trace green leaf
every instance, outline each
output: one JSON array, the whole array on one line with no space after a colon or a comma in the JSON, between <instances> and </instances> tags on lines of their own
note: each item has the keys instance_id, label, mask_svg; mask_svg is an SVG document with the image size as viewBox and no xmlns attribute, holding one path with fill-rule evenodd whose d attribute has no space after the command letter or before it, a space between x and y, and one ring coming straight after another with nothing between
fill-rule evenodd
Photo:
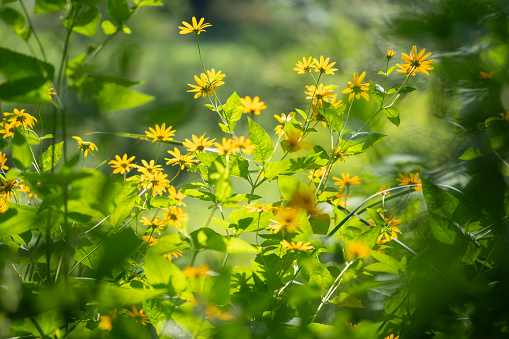
<instances>
[{"instance_id":1,"label":"green leaf","mask_svg":"<svg viewBox=\"0 0 509 339\"><path fill-rule=\"evenodd\" d=\"M232 237L228 238L223 238L226 243L226 252L229 253L259 253L259 250L254 246L243 240L237 238Z\"/></svg>"},{"instance_id":2,"label":"green leaf","mask_svg":"<svg viewBox=\"0 0 509 339\"><path fill-rule=\"evenodd\" d=\"M482 156L481 150L477 147L474 146L469 148L458 158L461 160L471 160L476 158Z\"/></svg>"},{"instance_id":3,"label":"green leaf","mask_svg":"<svg viewBox=\"0 0 509 339\"><path fill-rule=\"evenodd\" d=\"M108 5L107 9L109 14L118 25L123 25L129 18L131 14L131 11L126 0L108 0Z\"/></svg>"},{"instance_id":4,"label":"green leaf","mask_svg":"<svg viewBox=\"0 0 509 339\"><path fill-rule=\"evenodd\" d=\"M336 304L340 306L352 308L364 308L364 307L361 301L356 297L350 294L344 292L340 292L338 296L334 297L330 302Z\"/></svg>"},{"instance_id":5,"label":"green leaf","mask_svg":"<svg viewBox=\"0 0 509 339\"><path fill-rule=\"evenodd\" d=\"M78 91L78 98L83 102L87 102L91 101L95 102L101 111L108 111L136 107L147 103L155 99L151 96L150 96L128 89L139 82L134 82L112 77L95 75L88 75L82 84L74 84Z\"/></svg>"},{"instance_id":6,"label":"green leaf","mask_svg":"<svg viewBox=\"0 0 509 339\"><path fill-rule=\"evenodd\" d=\"M189 244L183 240L179 234L169 234L159 238L158 242L152 246L150 246L151 251L155 253L163 255L167 253L172 252L188 249L189 248Z\"/></svg>"},{"instance_id":7,"label":"green leaf","mask_svg":"<svg viewBox=\"0 0 509 339\"><path fill-rule=\"evenodd\" d=\"M20 234L26 231L31 230L35 230L42 226L39 220L37 208L33 207L29 207L24 205L7 202L8 208L6 212L0 214L0 236L11 234Z\"/></svg>"},{"instance_id":8,"label":"green leaf","mask_svg":"<svg viewBox=\"0 0 509 339\"><path fill-rule=\"evenodd\" d=\"M97 31L97 29L101 21L101 14L96 7L82 7L79 13L77 18L75 18L74 23L72 27L73 31L89 37L94 37ZM69 18L65 18L62 22L65 27L69 28L72 23Z\"/></svg>"},{"instance_id":9,"label":"green leaf","mask_svg":"<svg viewBox=\"0 0 509 339\"><path fill-rule=\"evenodd\" d=\"M64 10L67 2L66 0L36 0L35 7L35 13L37 14L48 13L57 11L62 10Z\"/></svg>"},{"instance_id":10,"label":"green leaf","mask_svg":"<svg viewBox=\"0 0 509 339\"><path fill-rule=\"evenodd\" d=\"M224 115L226 120L227 120L230 131L234 129L237 121L242 117L243 110L238 106L242 106L241 101L240 103L240 98L235 91L228 99L224 106Z\"/></svg>"},{"instance_id":11,"label":"green leaf","mask_svg":"<svg viewBox=\"0 0 509 339\"><path fill-rule=\"evenodd\" d=\"M109 35L113 34L117 31L117 27L110 21L109 20L105 20L101 23L101 27L104 33L104 34Z\"/></svg>"},{"instance_id":12,"label":"green leaf","mask_svg":"<svg viewBox=\"0 0 509 339\"><path fill-rule=\"evenodd\" d=\"M54 147L51 144L48 148L42 155L41 158L42 168L44 172L50 170L57 164L60 159L62 155L63 146L64 142L62 140L62 142L55 144Z\"/></svg>"},{"instance_id":13,"label":"green leaf","mask_svg":"<svg viewBox=\"0 0 509 339\"><path fill-rule=\"evenodd\" d=\"M393 107L389 107L383 110L385 115L389 120L391 122L395 125L398 126L400 125L399 111L397 108Z\"/></svg>"},{"instance_id":14,"label":"green leaf","mask_svg":"<svg viewBox=\"0 0 509 339\"><path fill-rule=\"evenodd\" d=\"M11 147L13 160L17 167L21 168L21 169L25 170L31 166L32 160L32 154L28 143L25 136L20 133L17 128L14 132L14 136L12 140Z\"/></svg>"},{"instance_id":15,"label":"green leaf","mask_svg":"<svg viewBox=\"0 0 509 339\"><path fill-rule=\"evenodd\" d=\"M309 221L314 234L327 234L330 227L330 217L328 214L324 213L319 213L321 214L315 214L310 216Z\"/></svg>"},{"instance_id":16,"label":"green leaf","mask_svg":"<svg viewBox=\"0 0 509 339\"><path fill-rule=\"evenodd\" d=\"M215 166L219 173L219 177L216 185L215 194L216 198L218 202L223 202L229 198L232 195L233 191L230 178L230 173L229 169L223 166L218 162L216 162Z\"/></svg>"},{"instance_id":17,"label":"green leaf","mask_svg":"<svg viewBox=\"0 0 509 339\"><path fill-rule=\"evenodd\" d=\"M325 266L314 257L308 257L302 258L298 258L302 265L301 274L308 283L309 286L315 286L321 289L322 291L332 285L333 279L330 273Z\"/></svg>"},{"instance_id":18,"label":"green leaf","mask_svg":"<svg viewBox=\"0 0 509 339\"><path fill-rule=\"evenodd\" d=\"M411 87L402 87L399 92L402 93L409 93L416 90L415 88Z\"/></svg>"},{"instance_id":19,"label":"green leaf","mask_svg":"<svg viewBox=\"0 0 509 339\"><path fill-rule=\"evenodd\" d=\"M272 157L273 153L273 146L270 137L260 125L255 122L250 118L248 118L249 124L249 138L254 145L255 145L255 149L253 151L254 160L264 163L268 161Z\"/></svg>"},{"instance_id":20,"label":"green leaf","mask_svg":"<svg viewBox=\"0 0 509 339\"><path fill-rule=\"evenodd\" d=\"M379 86L381 85L376 84L372 81L370 81L369 88L369 93L370 95L377 103L382 104L384 97L384 92L383 87Z\"/></svg>"},{"instance_id":21,"label":"green leaf","mask_svg":"<svg viewBox=\"0 0 509 339\"><path fill-rule=\"evenodd\" d=\"M292 199L295 193L298 192L305 194L305 193L309 193L314 196L312 189L308 187L305 183L293 177L289 176L278 176L278 185L281 195L283 199L288 201Z\"/></svg>"},{"instance_id":22,"label":"green leaf","mask_svg":"<svg viewBox=\"0 0 509 339\"><path fill-rule=\"evenodd\" d=\"M0 16L3 21L14 30L15 33L19 35L19 31L20 32L24 29L26 22L24 16L19 12L14 9L7 7L1 7L0 10Z\"/></svg>"},{"instance_id":23,"label":"green leaf","mask_svg":"<svg viewBox=\"0 0 509 339\"><path fill-rule=\"evenodd\" d=\"M332 105L329 104L329 107L319 108L320 113L324 116L327 121L328 125L337 132L340 133L343 128L343 120L342 116L346 107L346 105L342 105L338 108L336 108Z\"/></svg>"},{"instance_id":24,"label":"green leaf","mask_svg":"<svg viewBox=\"0 0 509 339\"><path fill-rule=\"evenodd\" d=\"M430 226L435 239L446 244L457 244L460 240L464 230L459 226L465 224L470 214L468 210L456 197L436 186L426 179L422 178L422 185L424 198L428 208Z\"/></svg>"},{"instance_id":25,"label":"green leaf","mask_svg":"<svg viewBox=\"0 0 509 339\"><path fill-rule=\"evenodd\" d=\"M329 157L326 151L319 146L315 146L306 156L289 159L285 159L280 161L267 163L265 167L265 178L270 181L281 175L291 175L303 170L307 170L319 168L328 165Z\"/></svg>"},{"instance_id":26,"label":"green leaf","mask_svg":"<svg viewBox=\"0 0 509 339\"><path fill-rule=\"evenodd\" d=\"M387 74L388 75L389 75L399 66L395 65L388 69Z\"/></svg>"},{"instance_id":27,"label":"green leaf","mask_svg":"<svg viewBox=\"0 0 509 339\"><path fill-rule=\"evenodd\" d=\"M351 137L345 144L342 149L349 154L354 155L358 154L363 153L380 141L387 137L387 135L376 133L364 132L360 132Z\"/></svg>"},{"instance_id":28,"label":"green leaf","mask_svg":"<svg viewBox=\"0 0 509 339\"><path fill-rule=\"evenodd\" d=\"M51 101L48 94L50 86L50 80L52 80L54 75L54 66L29 56L14 52L0 47L0 74L4 77L6 81L0 84L0 100L10 101L24 103L42 104Z\"/></svg>"},{"instance_id":29,"label":"green leaf","mask_svg":"<svg viewBox=\"0 0 509 339\"><path fill-rule=\"evenodd\" d=\"M124 182L113 203L111 207L111 214L109 220L112 227L116 227L122 224L122 223L130 214L135 204L137 196L136 194L137 188L137 184L134 182Z\"/></svg>"},{"instance_id":30,"label":"green leaf","mask_svg":"<svg viewBox=\"0 0 509 339\"><path fill-rule=\"evenodd\" d=\"M139 2L138 7L145 6L163 6L163 2L162 4L161 0L141 0L143 1Z\"/></svg>"},{"instance_id":31,"label":"green leaf","mask_svg":"<svg viewBox=\"0 0 509 339\"><path fill-rule=\"evenodd\" d=\"M400 262L399 262L391 256L381 253L377 251L371 251L371 255L379 262L366 266L365 269L368 270L378 272L382 272L394 274L400 274Z\"/></svg>"}]
</instances>

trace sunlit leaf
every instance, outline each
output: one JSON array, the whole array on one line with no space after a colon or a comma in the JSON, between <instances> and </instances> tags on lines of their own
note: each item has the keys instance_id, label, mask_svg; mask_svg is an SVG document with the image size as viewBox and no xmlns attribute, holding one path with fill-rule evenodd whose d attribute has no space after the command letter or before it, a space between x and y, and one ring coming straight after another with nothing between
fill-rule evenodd
<instances>
[{"instance_id":1,"label":"sunlit leaf","mask_svg":"<svg viewBox=\"0 0 509 339\"><path fill-rule=\"evenodd\" d=\"M57 11L65 9L67 2L66 0L36 0L35 5L35 13L48 13Z\"/></svg>"},{"instance_id":2,"label":"sunlit leaf","mask_svg":"<svg viewBox=\"0 0 509 339\"><path fill-rule=\"evenodd\" d=\"M383 110L385 115L394 125L399 126L400 124L399 111L397 108L393 107L389 107Z\"/></svg>"},{"instance_id":3,"label":"sunlit leaf","mask_svg":"<svg viewBox=\"0 0 509 339\"><path fill-rule=\"evenodd\" d=\"M361 132L355 134L346 142L342 148L343 151L351 155L359 154L363 153L374 146L374 145L387 137L387 135L376 133L365 132Z\"/></svg>"},{"instance_id":4,"label":"sunlit leaf","mask_svg":"<svg viewBox=\"0 0 509 339\"><path fill-rule=\"evenodd\" d=\"M273 146L270 137L261 126L252 120L253 119L248 118L249 124L249 138L255 146L253 153L254 160L264 163L268 161L272 157L273 151Z\"/></svg>"},{"instance_id":5,"label":"sunlit leaf","mask_svg":"<svg viewBox=\"0 0 509 339\"><path fill-rule=\"evenodd\" d=\"M101 14L96 7L82 7L72 24L69 18L65 18L62 22L64 26L68 28L72 25L72 29L76 32L82 34L86 36L91 37L95 36L96 32L101 20Z\"/></svg>"},{"instance_id":6,"label":"sunlit leaf","mask_svg":"<svg viewBox=\"0 0 509 339\"><path fill-rule=\"evenodd\" d=\"M42 154L41 158L42 167L43 171L47 171L52 169L58 162L60 159L62 155L63 146L64 142L63 141L59 143L58 143L53 146L53 145L50 145L46 151Z\"/></svg>"},{"instance_id":7,"label":"sunlit leaf","mask_svg":"<svg viewBox=\"0 0 509 339\"><path fill-rule=\"evenodd\" d=\"M108 0L108 5L107 9L110 16L114 19L116 23L121 25L125 23L129 18L131 14L131 11L126 0Z\"/></svg>"},{"instance_id":8,"label":"sunlit leaf","mask_svg":"<svg viewBox=\"0 0 509 339\"><path fill-rule=\"evenodd\" d=\"M11 146L13 159L14 163L20 168L24 170L30 167L33 159L30 147L24 135L20 133L17 128L14 133L14 137L13 137Z\"/></svg>"}]
</instances>

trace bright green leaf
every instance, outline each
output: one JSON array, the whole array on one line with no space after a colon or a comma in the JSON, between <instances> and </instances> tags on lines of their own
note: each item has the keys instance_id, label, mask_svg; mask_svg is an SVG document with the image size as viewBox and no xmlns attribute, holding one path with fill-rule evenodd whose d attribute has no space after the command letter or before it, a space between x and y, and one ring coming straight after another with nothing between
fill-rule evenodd
<instances>
[{"instance_id":1,"label":"bright green leaf","mask_svg":"<svg viewBox=\"0 0 509 339\"><path fill-rule=\"evenodd\" d=\"M116 227L122 224L122 223L129 215L135 204L137 196L136 194L137 190L137 184L133 182L125 182L118 193L111 208L111 214L109 220L112 227Z\"/></svg>"},{"instance_id":2,"label":"bright green leaf","mask_svg":"<svg viewBox=\"0 0 509 339\"><path fill-rule=\"evenodd\" d=\"M39 14L44 13L48 13L57 11L65 9L67 2L66 0L36 0L35 7L35 13Z\"/></svg>"},{"instance_id":3,"label":"bright green leaf","mask_svg":"<svg viewBox=\"0 0 509 339\"><path fill-rule=\"evenodd\" d=\"M476 158L482 156L481 150L477 147L474 146L469 148L458 158L461 160L471 160Z\"/></svg>"},{"instance_id":4,"label":"bright green leaf","mask_svg":"<svg viewBox=\"0 0 509 339\"><path fill-rule=\"evenodd\" d=\"M42 168L44 172L50 170L57 164L60 159L62 155L63 146L64 142L62 140L62 142L55 144L54 147L51 144L48 148L42 155Z\"/></svg>"},{"instance_id":5,"label":"bright green leaf","mask_svg":"<svg viewBox=\"0 0 509 339\"><path fill-rule=\"evenodd\" d=\"M109 35L113 34L117 31L117 27L110 21L109 20L105 20L101 23L101 27L104 33L104 34Z\"/></svg>"},{"instance_id":6,"label":"bright green leaf","mask_svg":"<svg viewBox=\"0 0 509 339\"><path fill-rule=\"evenodd\" d=\"M13 136L11 147L13 160L16 165L17 166L22 169L25 170L31 166L32 160L32 154L28 143L25 136L20 133L17 128L14 133L14 138Z\"/></svg>"},{"instance_id":7,"label":"bright green leaf","mask_svg":"<svg viewBox=\"0 0 509 339\"><path fill-rule=\"evenodd\" d=\"M393 107L389 107L383 110L385 115L394 125L399 126L400 124L399 111L397 108Z\"/></svg>"},{"instance_id":8,"label":"bright green leaf","mask_svg":"<svg viewBox=\"0 0 509 339\"><path fill-rule=\"evenodd\" d=\"M72 27L73 31L89 37L94 37L97 31L97 29L101 21L101 14L96 7L82 7L79 13L77 18L75 18L74 23ZM62 22L65 27L69 28L71 24L70 18L65 18Z\"/></svg>"},{"instance_id":9,"label":"bright green leaf","mask_svg":"<svg viewBox=\"0 0 509 339\"><path fill-rule=\"evenodd\" d=\"M236 123L242 116L243 110L238 106L242 106L241 101L240 103L240 98L235 91L227 100L224 106L224 115L228 123L228 128L229 126L230 131L226 132L228 133L235 128Z\"/></svg>"},{"instance_id":10,"label":"bright green leaf","mask_svg":"<svg viewBox=\"0 0 509 339\"><path fill-rule=\"evenodd\" d=\"M249 124L249 138L254 145L255 145L255 149L253 151L254 160L264 163L268 161L272 157L273 151L273 146L270 137L261 126L252 120L253 119L248 118Z\"/></svg>"},{"instance_id":11,"label":"bright green leaf","mask_svg":"<svg viewBox=\"0 0 509 339\"><path fill-rule=\"evenodd\" d=\"M37 208L8 202L7 201L8 209L6 212L0 214L0 236L11 234L20 234L26 231L39 229L41 226L37 212Z\"/></svg>"},{"instance_id":12,"label":"bright green leaf","mask_svg":"<svg viewBox=\"0 0 509 339\"><path fill-rule=\"evenodd\" d=\"M384 91L382 87L380 85L376 84L372 81L370 81L369 87L369 91L370 97L372 97L376 102L380 104L383 102L384 98Z\"/></svg>"},{"instance_id":13,"label":"bright green leaf","mask_svg":"<svg viewBox=\"0 0 509 339\"><path fill-rule=\"evenodd\" d=\"M320 113L324 116L327 121L328 125L337 132L339 133L342 131L343 127L343 120L342 116L346 107L346 105L342 105L338 108L336 108L332 105L328 104L330 105L327 107L319 108Z\"/></svg>"},{"instance_id":14,"label":"bright green leaf","mask_svg":"<svg viewBox=\"0 0 509 339\"><path fill-rule=\"evenodd\" d=\"M325 266L314 257L308 257L304 258L299 258L302 264L302 268L301 273L305 280L308 282L309 286L315 286L321 289L322 291L332 285L333 279L330 273Z\"/></svg>"},{"instance_id":15,"label":"bright green leaf","mask_svg":"<svg viewBox=\"0 0 509 339\"><path fill-rule=\"evenodd\" d=\"M376 133L364 132L360 132L351 137L345 144L341 149L348 154L353 155L363 153L380 141L387 137L387 135Z\"/></svg>"}]
</instances>

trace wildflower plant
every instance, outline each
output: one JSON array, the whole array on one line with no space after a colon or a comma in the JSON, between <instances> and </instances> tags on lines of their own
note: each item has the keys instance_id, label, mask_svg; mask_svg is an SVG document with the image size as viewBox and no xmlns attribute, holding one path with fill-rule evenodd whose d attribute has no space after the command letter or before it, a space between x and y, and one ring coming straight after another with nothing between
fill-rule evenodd
<instances>
[{"instance_id":1,"label":"wildflower plant","mask_svg":"<svg viewBox=\"0 0 509 339\"><path fill-rule=\"evenodd\" d=\"M334 331L361 331L363 327L371 337L393 337L419 309L410 296L413 280L421 274L416 263L410 268L409 258L418 255L405 241L409 230L404 211L412 196L427 202L432 236L442 245L462 244L473 267L491 265L484 253L490 249L482 231L467 233L463 228L478 221L457 216L463 202L451 193L452 188L436 185L415 171L398 173L378 191L359 190L373 177L348 173L346 166L350 159L371 149L388 137L382 133L365 131L373 119L382 111L390 123L400 126L399 99L417 90L408 86L411 74L431 75L431 53L413 46L408 54L402 53L403 64L394 64L395 50L380 54L380 62L385 68L374 82L366 72L353 72L353 81L334 85L327 77L341 72L337 56L304 57L295 63L295 81L306 81L300 94L307 102L304 107L289 107L285 113L271 111L270 98L261 99L256 93L223 93L226 75L215 68L206 69L199 41L214 25L194 17L178 27L183 38L195 37L201 67L185 95L205 102L204 107L217 115L217 133L207 138L203 132L185 136L162 121L141 133L121 132L116 136L130 138L158 152L155 159L138 159L134 156L110 154L94 143L93 135L67 136L63 119L61 138L57 132L39 136L35 131L42 121L20 107L3 114L1 135L8 146L0 153L0 234L2 246L2 284L13 295L1 294L1 320L12 322L8 336L71 337L148 337L150 332L162 337L179 334L192 337L235 336L275 336L279 327L284 327L286 336L326 337ZM67 102L63 93L74 88L79 94L101 81L125 95L131 94L130 107L146 103L150 97L130 91L123 81L87 73L87 66L111 39L107 39L94 51L69 62L65 40L60 72L55 78L53 65L0 47L0 57L38 66L28 68L40 81L32 94L1 98L23 104L53 105L64 118ZM37 1L38 8L64 11L67 34L93 35L100 1L74 2ZM104 20L100 27L110 36L131 31L126 24L141 7L162 5L161 1L137 0L130 7L126 1L108 1L109 20ZM361 320L360 325L350 325L349 312L370 303L367 290L383 295L384 308L372 313L376 323ZM361 126L350 123L352 109L361 100L371 113ZM127 108L123 102L116 106L106 99L108 93L94 96L100 108L106 110ZM90 155L108 164L101 170L85 167L84 158ZM315 144L309 136L322 126L329 139L323 144ZM260 195L266 187L278 187L277 198L271 202ZM505 123L507 113L496 112L492 121ZM258 121L264 119L274 123L268 133ZM251 256L247 263L236 265L239 254ZM193 210L192 198L209 206ZM28 33L16 25L16 32L26 41ZM400 83L396 88L386 88L390 75L391 81ZM393 283L381 281L389 275L398 279ZM208 215L204 224L196 222L204 213ZM165 150L168 155L164 163L158 156ZM346 321L331 321L328 313ZM243 118L248 129L236 125ZM44 139L51 139L51 146L43 147ZM24 16L4 3L10 12ZM437 270L423 255L422 261ZM6 75L13 87L17 83ZM81 157L81 168L75 168Z\"/></svg>"}]
</instances>

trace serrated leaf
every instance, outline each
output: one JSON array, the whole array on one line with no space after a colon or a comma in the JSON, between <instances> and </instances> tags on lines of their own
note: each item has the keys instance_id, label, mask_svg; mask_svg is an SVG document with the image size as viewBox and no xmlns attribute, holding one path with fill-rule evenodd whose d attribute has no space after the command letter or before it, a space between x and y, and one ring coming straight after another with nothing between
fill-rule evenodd
<instances>
[{"instance_id":1,"label":"serrated leaf","mask_svg":"<svg viewBox=\"0 0 509 339\"><path fill-rule=\"evenodd\" d=\"M328 125L337 132L339 133L343 128L343 121L342 114L343 114L346 107L346 105L342 105L338 108L335 108L333 105L329 104L329 107L319 108L320 113L322 114L327 121Z\"/></svg>"},{"instance_id":2,"label":"serrated leaf","mask_svg":"<svg viewBox=\"0 0 509 339\"><path fill-rule=\"evenodd\" d=\"M353 155L363 153L374 146L374 145L382 140L387 137L387 135L376 133L364 132L360 132L351 137L345 144L341 149L349 154Z\"/></svg>"},{"instance_id":3,"label":"serrated leaf","mask_svg":"<svg viewBox=\"0 0 509 339\"><path fill-rule=\"evenodd\" d=\"M253 153L254 160L264 163L268 161L272 157L273 153L273 146L270 137L261 126L252 120L253 119L248 118L249 124L249 138L255 146Z\"/></svg>"},{"instance_id":4,"label":"serrated leaf","mask_svg":"<svg viewBox=\"0 0 509 339\"><path fill-rule=\"evenodd\" d=\"M48 148L42 155L42 168L44 172L50 170L57 164L60 159L62 155L62 153L64 141L61 142L56 144L55 143L54 148L52 144Z\"/></svg>"},{"instance_id":5,"label":"serrated leaf","mask_svg":"<svg viewBox=\"0 0 509 339\"><path fill-rule=\"evenodd\" d=\"M389 120L391 122L395 125L398 126L400 125L399 111L397 108L393 107L389 107L383 110L385 115Z\"/></svg>"}]
</instances>

